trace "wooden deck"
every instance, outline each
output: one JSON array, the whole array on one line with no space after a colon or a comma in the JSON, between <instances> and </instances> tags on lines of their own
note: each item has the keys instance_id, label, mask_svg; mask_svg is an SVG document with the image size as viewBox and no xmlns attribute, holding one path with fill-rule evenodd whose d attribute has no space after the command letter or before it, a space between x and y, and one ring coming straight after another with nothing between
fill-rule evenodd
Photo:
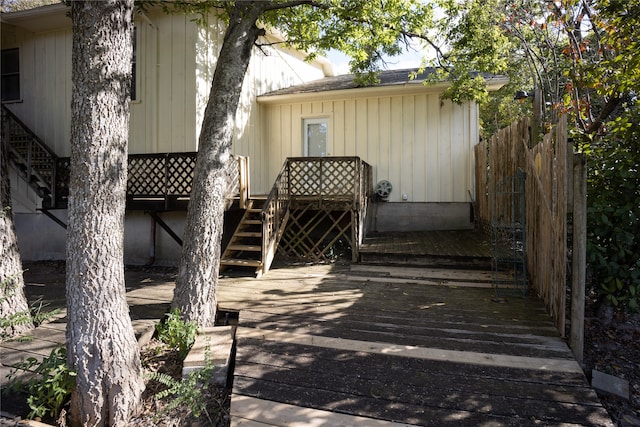
<instances>
[{"instance_id":1,"label":"wooden deck","mask_svg":"<svg viewBox=\"0 0 640 427\"><path fill-rule=\"evenodd\" d=\"M613 425L565 343L558 335L541 302L534 298L514 298L495 303L490 271L399 267L355 264L350 266L305 266L273 269L260 280L249 278L223 278L219 291L219 302L222 307L240 310L232 404L233 426L298 425L302 426L377 425L473 426L570 425L609 426Z\"/></svg>"},{"instance_id":2,"label":"wooden deck","mask_svg":"<svg viewBox=\"0 0 640 427\"><path fill-rule=\"evenodd\" d=\"M379 233L367 235L360 248L360 256L363 263L369 263L440 266L445 267L457 266L465 269L476 268L491 269L491 249L489 236L472 230L455 230L453 231L438 231Z\"/></svg>"},{"instance_id":3,"label":"wooden deck","mask_svg":"<svg viewBox=\"0 0 640 427\"><path fill-rule=\"evenodd\" d=\"M223 308L240 310L237 334L237 351L231 408L233 426L404 426L408 425L499 426L553 425L574 426L614 426L563 340L559 337L541 302L533 297L495 300L490 270L355 264L278 267L259 280L252 277L225 277L220 280L219 303ZM150 273L143 270L127 272L127 295L136 332L147 331L168 308L174 287L172 273ZM8 366L23 357L47 355L56 344L64 342L64 311L58 321L34 330L35 341L2 343L0 373L8 374ZM58 305L64 305L64 272L32 269L27 273L28 291ZM398 240L395 246L410 245Z\"/></svg>"}]
</instances>

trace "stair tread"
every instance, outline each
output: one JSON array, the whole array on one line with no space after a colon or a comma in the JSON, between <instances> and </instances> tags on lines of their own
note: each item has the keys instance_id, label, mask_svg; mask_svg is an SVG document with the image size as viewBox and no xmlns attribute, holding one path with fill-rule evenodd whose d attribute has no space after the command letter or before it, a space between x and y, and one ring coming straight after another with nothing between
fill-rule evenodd
<instances>
[{"instance_id":1,"label":"stair tread","mask_svg":"<svg viewBox=\"0 0 640 427\"><path fill-rule=\"evenodd\" d=\"M257 267L262 266L262 262L261 260L239 259L223 259L219 262L223 265L247 266L252 267Z\"/></svg>"},{"instance_id":2,"label":"stair tread","mask_svg":"<svg viewBox=\"0 0 640 427\"><path fill-rule=\"evenodd\" d=\"M234 250L257 251L261 251L261 247L262 246L258 245L234 244L232 243L230 244L229 244L227 249Z\"/></svg>"},{"instance_id":3,"label":"stair tread","mask_svg":"<svg viewBox=\"0 0 640 427\"><path fill-rule=\"evenodd\" d=\"M251 220L243 219L242 222L242 224L262 224L262 221L260 220Z\"/></svg>"},{"instance_id":4,"label":"stair tread","mask_svg":"<svg viewBox=\"0 0 640 427\"><path fill-rule=\"evenodd\" d=\"M235 233L235 236L244 237L261 237L263 233L259 232L252 232L244 231L240 231Z\"/></svg>"}]
</instances>

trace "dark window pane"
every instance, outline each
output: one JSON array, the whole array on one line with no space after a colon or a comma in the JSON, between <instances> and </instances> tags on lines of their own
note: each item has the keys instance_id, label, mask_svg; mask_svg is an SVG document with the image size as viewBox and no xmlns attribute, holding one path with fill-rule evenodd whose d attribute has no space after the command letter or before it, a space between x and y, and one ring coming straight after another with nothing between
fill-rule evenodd
<instances>
[{"instance_id":1,"label":"dark window pane","mask_svg":"<svg viewBox=\"0 0 640 427\"><path fill-rule=\"evenodd\" d=\"M1 71L0 76L1 90L1 101L11 101L20 99L20 85L19 62L19 49L9 49L1 51Z\"/></svg>"},{"instance_id":2,"label":"dark window pane","mask_svg":"<svg viewBox=\"0 0 640 427\"><path fill-rule=\"evenodd\" d=\"M2 75L6 74L17 73L19 72L19 49L8 49L2 51L1 56L1 73Z\"/></svg>"}]
</instances>

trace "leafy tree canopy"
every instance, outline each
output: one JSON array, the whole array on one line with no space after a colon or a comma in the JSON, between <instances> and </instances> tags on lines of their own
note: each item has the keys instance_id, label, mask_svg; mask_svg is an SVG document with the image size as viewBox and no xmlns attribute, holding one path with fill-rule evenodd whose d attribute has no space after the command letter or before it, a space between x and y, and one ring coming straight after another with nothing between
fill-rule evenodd
<instances>
[{"instance_id":1,"label":"leafy tree canopy","mask_svg":"<svg viewBox=\"0 0 640 427\"><path fill-rule=\"evenodd\" d=\"M446 35L450 49L438 60L444 69L463 70L452 72L457 79L451 89L450 97L470 94L476 98L470 84L457 76L469 76L468 70L499 72L507 73L513 81L523 85L520 89L538 89L544 94L547 121L553 122L559 113L571 113L575 132L587 140L599 137L608 132L605 123L622 104L636 97L640 83L640 63L639 34L636 29L640 23L640 1L606 0L493 0L489 2L471 0L463 2L441 0L439 3L446 17L439 21L441 33Z\"/></svg>"}]
</instances>

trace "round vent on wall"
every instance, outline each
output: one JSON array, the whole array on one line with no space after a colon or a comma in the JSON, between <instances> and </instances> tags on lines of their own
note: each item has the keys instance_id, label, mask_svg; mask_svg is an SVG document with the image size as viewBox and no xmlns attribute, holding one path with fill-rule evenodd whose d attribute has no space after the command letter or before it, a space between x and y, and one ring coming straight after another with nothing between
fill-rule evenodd
<instances>
[{"instance_id":1,"label":"round vent on wall","mask_svg":"<svg viewBox=\"0 0 640 427\"><path fill-rule=\"evenodd\" d=\"M392 185L389 181L385 180L382 180L377 183L375 190L376 195L382 200L386 201L388 198L392 190Z\"/></svg>"}]
</instances>

